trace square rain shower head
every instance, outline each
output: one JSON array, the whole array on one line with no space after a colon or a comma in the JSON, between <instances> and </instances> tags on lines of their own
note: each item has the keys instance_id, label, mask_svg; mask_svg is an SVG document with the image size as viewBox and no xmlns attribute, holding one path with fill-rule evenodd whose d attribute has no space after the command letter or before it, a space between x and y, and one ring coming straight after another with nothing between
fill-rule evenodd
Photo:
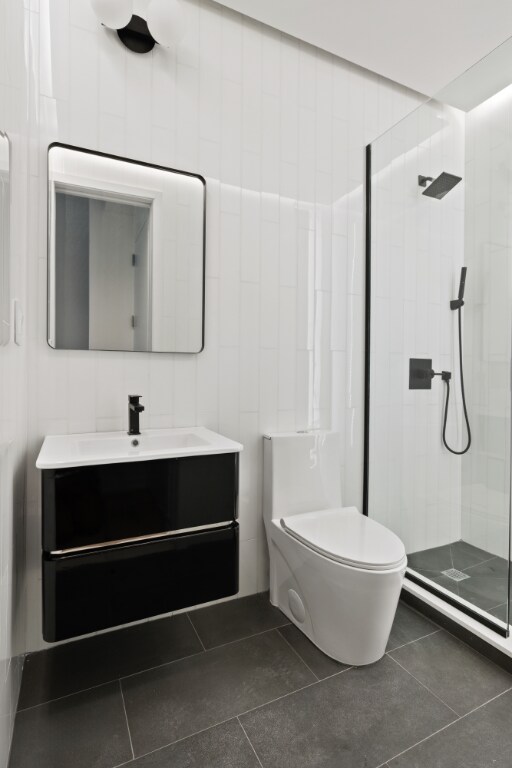
<instances>
[{"instance_id":1,"label":"square rain shower head","mask_svg":"<svg viewBox=\"0 0 512 768\"><path fill-rule=\"evenodd\" d=\"M437 199L441 199L463 179L463 178L443 171L425 190L422 194Z\"/></svg>"}]
</instances>

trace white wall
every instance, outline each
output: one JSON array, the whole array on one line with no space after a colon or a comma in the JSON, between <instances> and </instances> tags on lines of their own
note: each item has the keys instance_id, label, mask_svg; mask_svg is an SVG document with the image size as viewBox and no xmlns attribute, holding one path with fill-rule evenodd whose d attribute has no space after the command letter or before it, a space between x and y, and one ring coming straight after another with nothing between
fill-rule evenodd
<instances>
[{"instance_id":1,"label":"white wall","mask_svg":"<svg viewBox=\"0 0 512 768\"><path fill-rule=\"evenodd\" d=\"M464 354L469 412L473 435L472 450L462 459L462 527L465 540L494 554L508 558L510 459L510 387L512 270L511 266L512 252L512 180L510 176L510 159L512 152L512 88L508 87L467 114L467 126L465 175L466 179L466 263L468 267L466 287Z\"/></svg>"},{"instance_id":2,"label":"white wall","mask_svg":"<svg viewBox=\"0 0 512 768\"><path fill-rule=\"evenodd\" d=\"M458 374L455 315L449 308L450 299L455 297L464 256L464 179L441 200L424 197L417 181L419 175L438 177L442 170L464 177L464 142L465 114L459 110L433 102L422 106L377 141L372 148L372 320L371 365L370 478L369 514L396 532L405 543L407 552L414 552L461 539L461 458L446 451L441 442L445 386L438 377L434 380L430 391L409 390L409 358L431 358L435 371L448 370L453 373L448 426L448 441L457 447L461 442Z\"/></svg>"},{"instance_id":3,"label":"white wall","mask_svg":"<svg viewBox=\"0 0 512 768\"><path fill-rule=\"evenodd\" d=\"M42 0L31 14L31 43L36 54L31 86L33 152L31 170L38 177L30 200L31 220L37 222L37 242L30 252L30 356L28 525L29 589L27 612L29 649L41 647L40 562L40 478L33 465L45 434L126 428L126 395L134 390L144 395L143 428L202 424L242 441L240 512L242 595L267 588L267 559L261 512L262 432L335 424L345 428L344 481L346 502L361 505L363 370L364 213L363 208L364 146L418 103L417 95L205 0L187 0L188 34L176 51L158 48L144 57L125 51L115 36L99 26L86 0ZM46 345L46 153L48 143L56 140L198 173L207 177L206 347L198 356L54 351Z\"/></svg>"},{"instance_id":4,"label":"white wall","mask_svg":"<svg viewBox=\"0 0 512 768\"><path fill-rule=\"evenodd\" d=\"M0 767L6 767L21 676L24 641L23 611L22 604L24 556L24 509L26 429L26 348L14 346L11 329L9 344L0 348ZM10 296L25 302L25 255L27 247L27 228L26 203L28 196L26 102L26 65L30 65L30 56L24 47L24 26L27 13L22 3L0 0L0 129L8 133L11 141L11 196L12 204L10 220L11 238L10 277ZM12 319L12 302L9 313Z\"/></svg>"}]
</instances>

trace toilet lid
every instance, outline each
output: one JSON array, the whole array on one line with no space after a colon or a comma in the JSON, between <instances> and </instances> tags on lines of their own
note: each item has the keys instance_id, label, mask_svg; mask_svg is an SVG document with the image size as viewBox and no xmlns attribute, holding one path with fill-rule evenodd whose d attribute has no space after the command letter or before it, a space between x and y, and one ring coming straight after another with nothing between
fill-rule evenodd
<instances>
[{"instance_id":1,"label":"toilet lid","mask_svg":"<svg viewBox=\"0 0 512 768\"><path fill-rule=\"evenodd\" d=\"M355 507L347 507L308 512L281 519L281 527L308 547L329 558L348 565L365 569L391 569L401 564L405 557L405 549L401 540L390 530L373 520L359 513Z\"/></svg>"}]
</instances>

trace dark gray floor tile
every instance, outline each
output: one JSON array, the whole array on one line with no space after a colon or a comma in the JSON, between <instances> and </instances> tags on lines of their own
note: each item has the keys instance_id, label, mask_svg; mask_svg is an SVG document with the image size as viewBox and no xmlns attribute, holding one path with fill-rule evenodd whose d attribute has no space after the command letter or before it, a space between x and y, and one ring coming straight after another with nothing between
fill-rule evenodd
<instances>
[{"instance_id":1,"label":"dark gray floor tile","mask_svg":"<svg viewBox=\"0 0 512 768\"><path fill-rule=\"evenodd\" d=\"M489 610L489 613L500 620L504 622L508 621L509 614L508 607L507 603L503 603L503 604Z\"/></svg>"},{"instance_id":2,"label":"dark gray floor tile","mask_svg":"<svg viewBox=\"0 0 512 768\"><path fill-rule=\"evenodd\" d=\"M211 650L189 659L185 659L123 680L122 684L132 739L136 755L140 755L233 717L240 713L307 685L316 679L277 631L271 631Z\"/></svg>"},{"instance_id":3,"label":"dark gray floor tile","mask_svg":"<svg viewBox=\"0 0 512 768\"><path fill-rule=\"evenodd\" d=\"M449 568L453 567L451 545L445 545L445 546L424 550L413 553L407 555L408 565L412 569L424 572L433 572L438 573Z\"/></svg>"},{"instance_id":4,"label":"dark gray floor tile","mask_svg":"<svg viewBox=\"0 0 512 768\"><path fill-rule=\"evenodd\" d=\"M288 620L281 611L270 604L268 593L260 593L258 594L193 611L189 615L200 637L206 648L210 648L240 639L287 624Z\"/></svg>"},{"instance_id":5,"label":"dark gray floor tile","mask_svg":"<svg viewBox=\"0 0 512 768\"><path fill-rule=\"evenodd\" d=\"M132 755L122 698L119 683L115 682L84 692L65 697L18 713L16 717L10 764L10 768L71 768L109 768L131 759Z\"/></svg>"},{"instance_id":6,"label":"dark gray floor tile","mask_svg":"<svg viewBox=\"0 0 512 768\"><path fill-rule=\"evenodd\" d=\"M459 720L407 752L401 756L389 761L389 768L510 768L512 761L512 693L507 693L482 707L475 712Z\"/></svg>"},{"instance_id":7,"label":"dark gray floor tile","mask_svg":"<svg viewBox=\"0 0 512 768\"><path fill-rule=\"evenodd\" d=\"M186 615L179 615L137 625L116 631L69 643L29 655L25 662L18 708L23 709L140 671L202 651L202 646Z\"/></svg>"},{"instance_id":8,"label":"dark gray floor tile","mask_svg":"<svg viewBox=\"0 0 512 768\"><path fill-rule=\"evenodd\" d=\"M451 544L454 567L461 570L483 562L494 556L492 554L482 549L461 540Z\"/></svg>"},{"instance_id":9,"label":"dark gray floor tile","mask_svg":"<svg viewBox=\"0 0 512 768\"><path fill-rule=\"evenodd\" d=\"M239 717L265 768L373 768L455 719L453 713L387 656L372 666L352 669Z\"/></svg>"},{"instance_id":10,"label":"dark gray floor tile","mask_svg":"<svg viewBox=\"0 0 512 768\"><path fill-rule=\"evenodd\" d=\"M392 652L391 656L461 716L512 686L512 676L443 630L430 636Z\"/></svg>"},{"instance_id":11,"label":"dark gray floor tile","mask_svg":"<svg viewBox=\"0 0 512 768\"><path fill-rule=\"evenodd\" d=\"M397 648L405 644L420 638L439 629L435 624L403 603L399 602L387 647L387 651Z\"/></svg>"},{"instance_id":12,"label":"dark gray floor tile","mask_svg":"<svg viewBox=\"0 0 512 768\"><path fill-rule=\"evenodd\" d=\"M455 568L459 570L463 570L469 567L479 564L493 556L484 550L479 549L463 541L453 542L453 543L413 553L408 556L408 563L410 568L427 573L430 572L435 572L439 573L450 568Z\"/></svg>"},{"instance_id":13,"label":"dark gray floor tile","mask_svg":"<svg viewBox=\"0 0 512 768\"><path fill-rule=\"evenodd\" d=\"M501 558L494 558L484 563L470 568L464 572L470 577L459 583L459 595L482 609L487 610L508 600L508 562Z\"/></svg>"},{"instance_id":14,"label":"dark gray floor tile","mask_svg":"<svg viewBox=\"0 0 512 768\"><path fill-rule=\"evenodd\" d=\"M137 759L128 768L259 768L260 764L238 721L235 719L209 729L145 756Z\"/></svg>"},{"instance_id":15,"label":"dark gray floor tile","mask_svg":"<svg viewBox=\"0 0 512 768\"><path fill-rule=\"evenodd\" d=\"M315 646L298 628L291 624L279 629L279 631L304 661L317 677L321 679L341 671L348 668L348 665L343 664L334 660L326 655Z\"/></svg>"}]
</instances>

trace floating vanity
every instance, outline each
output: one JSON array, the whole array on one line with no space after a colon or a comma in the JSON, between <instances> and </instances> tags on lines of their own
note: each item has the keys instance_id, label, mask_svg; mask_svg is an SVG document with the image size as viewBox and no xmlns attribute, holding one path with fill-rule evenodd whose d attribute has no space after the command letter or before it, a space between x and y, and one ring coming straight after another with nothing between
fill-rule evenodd
<instances>
[{"instance_id":1,"label":"floating vanity","mask_svg":"<svg viewBox=\"0 0 512 768\"><path fill-rule=\"evenodd\" d=\"M37 461L37 467L42 470L43 570L43 636L46 641L54 642L236 594L238 590L238 457L243 445L203 428L148 430L135 437L122 432L53 436L46 437Z\"/></svg>"}]
</instances>

